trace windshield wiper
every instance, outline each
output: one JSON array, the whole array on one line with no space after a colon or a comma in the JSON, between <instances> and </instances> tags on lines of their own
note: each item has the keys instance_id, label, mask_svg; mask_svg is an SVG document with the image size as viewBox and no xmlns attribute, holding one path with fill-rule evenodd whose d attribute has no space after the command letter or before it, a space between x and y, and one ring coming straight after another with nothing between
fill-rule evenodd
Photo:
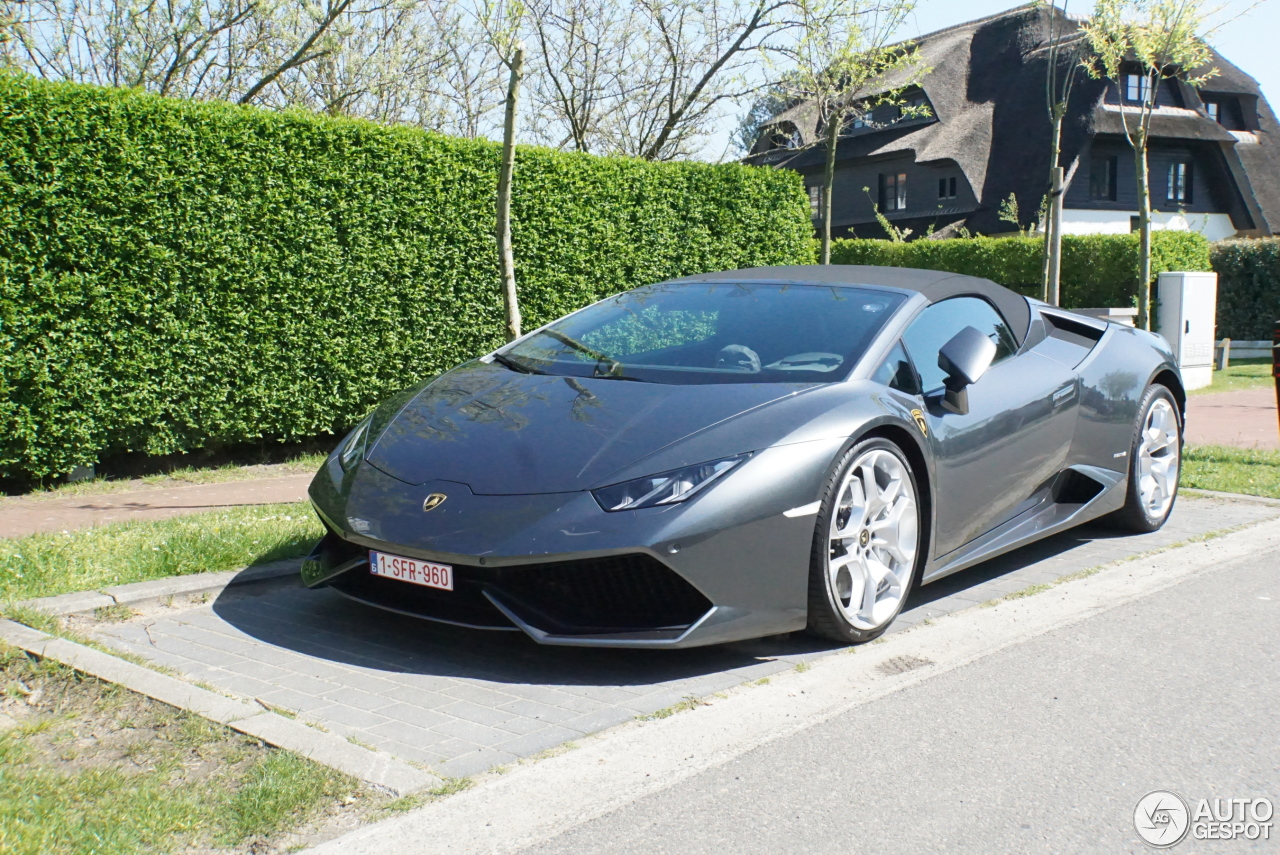
<instances>
[{"instance_id":1,"label":"windshield wiper","mask_svg":"<svg viewBox=\"0 0 1280 855\"><path fill-rule=\"evenodd\" d=\"M494 361L513 371L520 373L542 375L548 373L517 361L501 353L494 353L492 357Z\"/></svg>"},{"instance_id":2,"label":"windshield wiper","mask_svg":"<svg viewBox=\"0 0 1280 855\"><path fill-rule=\"evenodd\" d=\"M546 329L541 332L570 348L596 360L596 365L592 375L596 379L611 379L636 382L653 382L622 374L623 364L617 360L584 344L576 339L552 329Z\"/></svg>"}]
</instances>

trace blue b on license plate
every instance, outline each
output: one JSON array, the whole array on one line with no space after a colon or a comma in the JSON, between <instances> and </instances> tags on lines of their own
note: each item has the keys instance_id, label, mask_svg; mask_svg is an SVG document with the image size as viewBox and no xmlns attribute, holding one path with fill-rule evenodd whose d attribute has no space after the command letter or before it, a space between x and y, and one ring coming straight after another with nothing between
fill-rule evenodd
<instances>
[{"instance_id":1,"label":"blue b on license plate","mask_svg":"<svg viewBox=\"0 0 1280 855\"><path fill-rule=\"evenodd\" d=\"M451 591L453 590L453 574L451 566L407 557L393 555L371 550L369 557L370 572L376 575L422 586Z\"/></svg>"}]
</instances>

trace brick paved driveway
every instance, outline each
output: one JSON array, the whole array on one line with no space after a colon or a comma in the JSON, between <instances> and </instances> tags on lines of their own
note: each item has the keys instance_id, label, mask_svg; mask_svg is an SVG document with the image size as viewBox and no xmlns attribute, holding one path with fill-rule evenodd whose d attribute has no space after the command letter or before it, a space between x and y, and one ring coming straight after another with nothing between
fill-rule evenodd
<instances>
[{"instance_id":1,"label":"brick paved driveway","mask_svg":"<svg viewBox=\"0 0 1280 855\"><path fill-rule=\"evenodd\" d=\"M92 629L103 642L140 655L227 692L294 711L302 718L450 777L472 774L664 708L689 696L702 696L793 667L799 662L839 649L799 634L681 652L541 648L520 633L470 631L389 614L345 600L331 590L308 591L291 579L231 588L209 605L158 608L125 624L97 624ZM917 590L891 631L1091 567L1230 526L1280 516L1280 506L1184 496L1166 529L1151 535L1123 537L1092 527L1060 535Z\"/></svg>"}]
</instances>

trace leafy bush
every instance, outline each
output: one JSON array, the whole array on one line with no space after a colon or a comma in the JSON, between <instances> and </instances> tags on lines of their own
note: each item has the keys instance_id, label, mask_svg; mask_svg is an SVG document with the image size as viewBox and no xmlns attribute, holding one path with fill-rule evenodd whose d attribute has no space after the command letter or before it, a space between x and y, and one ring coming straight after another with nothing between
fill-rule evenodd
<instances>
[{"instance_id":1,"label":"leafy bush","mask_svg":"<svg viewBox=\"0 0 1280 855\"><path fill-rule=\"evenodd\" d=\"M989 279L1031 296L1040 297L1042 269L1042 240L1034 237L987 238L979 237L970 239L920 240L906 243L857 239L835 241L832 263L878 265L943 270ZM1138 270L1138 236L1127 235L1065 235L1063 241L1061 304L1070 308L1136 306ZM1170 271L1209 271L1209 242L1199 233L1162 231L1153 234L1152 274Z\"/></svg>"},{"instance_id":2,"label":"leafy bush","mask_svg":"<svg viewBox=\"0 0 1280 855\"><path fill-rule=\"evenodd\" d=\"M0 73L0 403L0 477L51 475L124 451L164 454L266 438L292 440L343 430L388 393L501 343L503 324L493 229L499 146L358 121L161 98L134 91L42 82ZM513 235L523 312L530 327L620 290L684 273L813 261L808 203L796 173L735 165L665 164L520 148L513 202Z\"/></svg>"},{"instance_id":3,"label":"leafy bush","mask_svg":"<svg viewBox=\"0 0 1280 855\"><path fill-rule=\"evenodd\" d=\"M1280 238L1223 241L1214 245L1212 252L1213 269L1219 274L1219 289L1217 311L1217 337L1251 341L1271 340L1276 322L1280 320Z\"/></svg>"}]
</instances>

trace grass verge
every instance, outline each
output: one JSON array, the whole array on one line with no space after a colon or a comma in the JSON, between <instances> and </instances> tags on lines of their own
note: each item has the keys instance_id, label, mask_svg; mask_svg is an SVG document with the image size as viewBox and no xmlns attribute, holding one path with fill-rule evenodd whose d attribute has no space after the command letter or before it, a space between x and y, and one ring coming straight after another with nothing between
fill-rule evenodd
<instances>
[{"instance_id":1,"label":"grass verge","mask_svg":"<svg viewBox=\"0 0 1280 855\"><path fill-rule=\"evenodd\" d=\"M1188 394L1195 396L1220 392L1263 387L1273 388L1274 382L1272 375L1271 361L1267 359L1250 359L1246 360L1234 361L1225 371L1214 371L1212 385L1192 391Z\"/></svg>"},{"instance_id":2,"label":"grass verge","mask_svg":"<svg viewBox=\"0 0 1280 855\"><path fill-rule=\"evenodd\" d=\"M1200 489L1276 498L1280 498L1280 451L1213 446L1187 446L1184 452L1183 469L1181 476L1181 486L1191 489Z\"/></svg>"},{"instance_id":3,"label":"grass verge","mask_svg":"<svg viewBox=\"0 0 1280 855\"><path fill-rule=\"evenodd\" d=\"M305 555L324 531L306 503L249 506L160 520L132 521L67 532L38 534L11 540L0 540L0 601L50 596L166 577L230 570L249 565Z\"/></svg>"},{"instance_id":4,"label":"grass verge","mask_svg":"<svg viewBox=\"0 0 1280 855\"><path fill-rule=\"evenodd\" d=\"M0 851L22 855L56 852L68 855L206 850L215 846L241 853L275 851L278 846L306 842L291 831L322 819L361 797L374 809L383 798L362 790L354 779L211 722L10 648L0 648L0 680L5 685L0 707Z\"/></svg>"}]
</instances>

